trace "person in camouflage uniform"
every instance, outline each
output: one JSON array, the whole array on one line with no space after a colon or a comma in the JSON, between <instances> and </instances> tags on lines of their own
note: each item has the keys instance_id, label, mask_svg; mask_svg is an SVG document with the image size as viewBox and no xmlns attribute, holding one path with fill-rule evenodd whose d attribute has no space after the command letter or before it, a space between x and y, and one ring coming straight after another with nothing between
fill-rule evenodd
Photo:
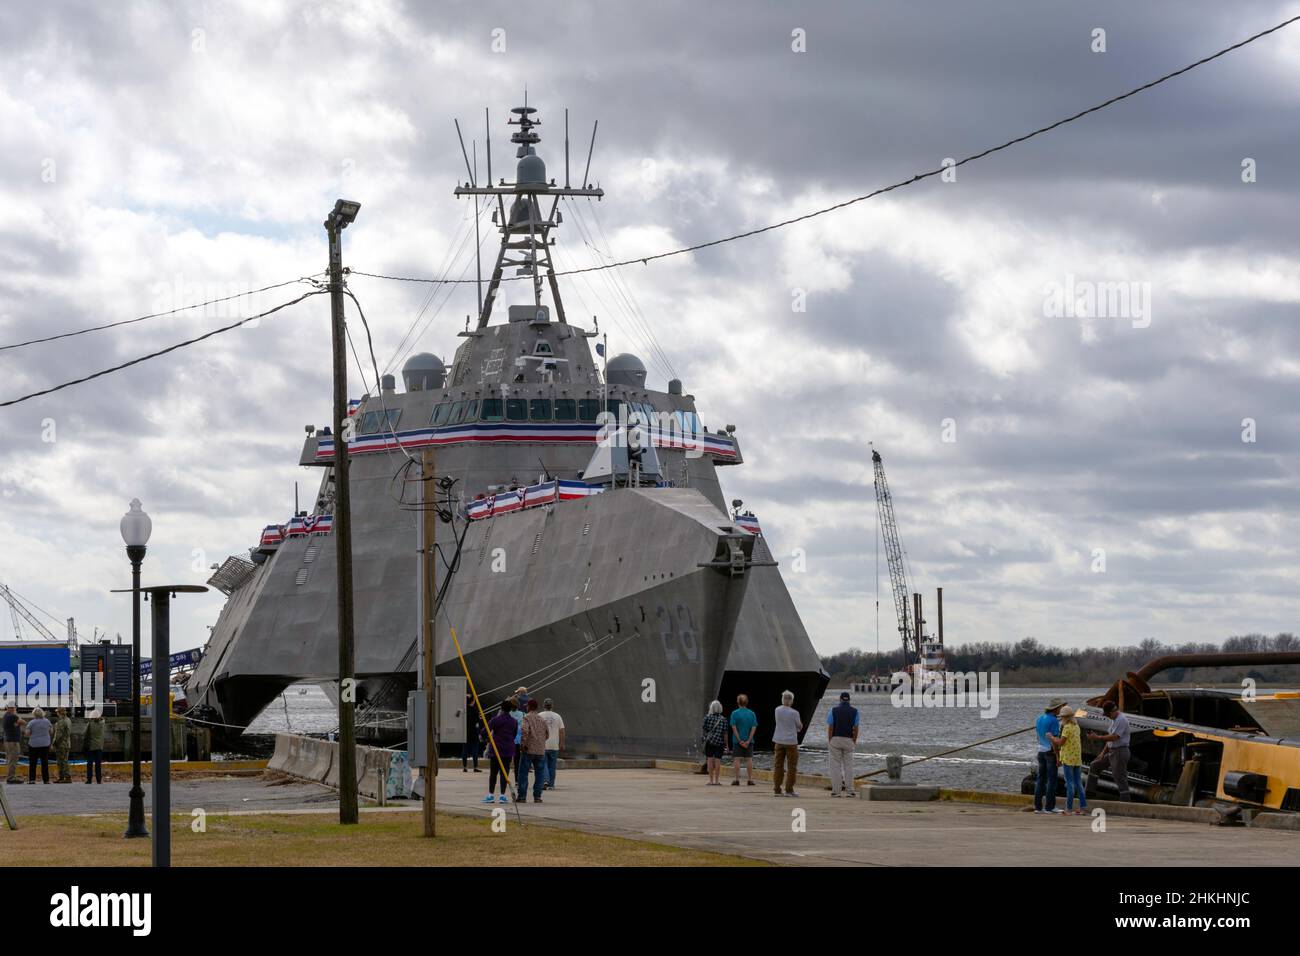
<instances>
[{"instance_id":1,"label":"person in camouflage uniform","mask_svg":"<svg viewBox=\"0 0 1300 956\"><path fill-rule=\"evenodd\" d=\"M72 735L72 724L65 708L57 708L53 739L52 749L57 760L58 775L55 783L72 783L70 771L69 757Z\"/></svg>"}]
</instances>

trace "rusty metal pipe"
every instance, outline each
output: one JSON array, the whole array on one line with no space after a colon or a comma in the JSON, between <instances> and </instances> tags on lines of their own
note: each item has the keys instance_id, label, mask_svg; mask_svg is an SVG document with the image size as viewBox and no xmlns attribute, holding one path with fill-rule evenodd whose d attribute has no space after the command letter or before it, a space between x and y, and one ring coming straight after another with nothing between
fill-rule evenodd
<instances>
[{"instance_id":1,"label":"rusty metal pipe","mask_svg":"<svg viewBox=\"0 0 1300 956\"><path fill-rule=\"evenodd\" d=\"M1209 667L1259 665L1300 665L1300 652L1272 651L1268 652L1211 653L1179 654L1164 656L1146 662L1135 672L1136 676L1148 683L1153 676L1166 670L1181 667Z\"/></svg>"}]
</instances>

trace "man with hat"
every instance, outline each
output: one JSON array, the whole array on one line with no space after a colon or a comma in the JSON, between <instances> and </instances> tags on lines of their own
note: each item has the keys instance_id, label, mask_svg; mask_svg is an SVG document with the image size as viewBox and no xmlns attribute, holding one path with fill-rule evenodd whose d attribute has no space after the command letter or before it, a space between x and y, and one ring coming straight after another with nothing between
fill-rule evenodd
<instances>
[{"instance_id":1,"label":"man with hat","mask_svg":"<svg viewBox=\"0 0 1300 956\"><path fill-rule=\"evenodd\" d=\"M1055 805L1057 778L1057 765L1056 748L1062 743L1060 722L1056 714L1068 703L1060 698L1053 698L1045 710L1036 720L1035 729L1037 740L1037 772L1034 795L1034 813L1061 813Z\"/></svg>"},{"instance_id":2,"label":"man with hat","mask_svg":"<svg viewBox=\"0 0 1300 956\"><path fill-rule=\"evenodd\" d=\"M844 690L839 696L840 703L829 711L827 721L828 731L828 748L832 797L855 797L853 767L853 754L859 731L860 719L859 711L850 704L850 693Z\"/></svg>"},{"instance_id":3,"label":"man with hat","mask_svg":"<svg viewBox=\"0 0 1300 956\"><path fill-rule=\"evenodd\" d=\"M1130 800L1127 772L1130 755L1130 729L1128 719L1119 709L1117 704L1111 700L1105 700L1102 707L1103 712L1109 723L1108 731L1105 735L1089 732L1089 739L1105 742L1106 746L1101 753L1089 766L1090 776L1098 773L1108 764L1117 789L1117 800L1122 801Z\"/></svg>"}]
</instances>

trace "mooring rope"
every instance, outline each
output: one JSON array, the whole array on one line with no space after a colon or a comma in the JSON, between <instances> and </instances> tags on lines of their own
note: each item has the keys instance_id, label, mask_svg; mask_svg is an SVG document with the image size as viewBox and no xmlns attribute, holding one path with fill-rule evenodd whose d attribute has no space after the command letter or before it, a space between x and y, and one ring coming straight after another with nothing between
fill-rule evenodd
<instances>
[{"instance_id":1,"label":"mooring rope","mask_svg":"<svg viewBox=\"0 0 1300 956\"><path fill-rule=\"evenodd\" d=\"M901 766L906 767L933 759L950 755L962 751L1031 731L1035 729L1031 726L949 750L905 762ZM855 781L888 772L888 768L883 768L868 773L855 775Z\"/></svg>"}]
</instances>

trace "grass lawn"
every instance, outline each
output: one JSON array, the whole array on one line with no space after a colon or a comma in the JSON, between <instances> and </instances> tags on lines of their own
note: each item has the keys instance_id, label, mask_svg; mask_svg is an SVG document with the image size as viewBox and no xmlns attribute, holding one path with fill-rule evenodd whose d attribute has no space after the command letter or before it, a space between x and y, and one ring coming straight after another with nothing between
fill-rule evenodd
<instances>
[{"instance_id":1,"label":"grass lawn","mask_svg":"<svg viewBox=\"0 0 1300 956\"><path fill-rule=\"evenodd\" d=\"M756 866L765 863L736 857L533 824L520 825L511 815L504 833L492 832L490 818L438 814L436 839L424 840L420 813L362 813L359 825L342 827L334 814L207 816L205 833L192 832L190 818L177 816L173 819L172 860L175 866L478 866L518 862L522 853L553 866ZM150 862L150 840L124 840L125 814L89 816L43 816L20 819L18 831L8 831L0 818L0 856L7 866L147 866Z\"/></svg>"}]
</instances>

